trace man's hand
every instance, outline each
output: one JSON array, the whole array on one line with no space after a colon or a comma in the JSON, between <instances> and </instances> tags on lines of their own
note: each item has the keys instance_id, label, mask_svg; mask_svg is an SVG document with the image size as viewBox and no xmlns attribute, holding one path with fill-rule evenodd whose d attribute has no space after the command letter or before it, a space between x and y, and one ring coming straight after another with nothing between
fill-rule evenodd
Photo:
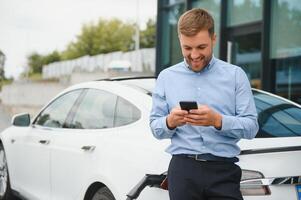
<instances>
[{"instance_id":1,"label":"man's hand","mask_svg":"<svg viewBox=\"0 0 301 200\"><path fill-rule=\"evenodd\" d=\"M186 123L185 119L184 121L185 116L189 113L185 110L181 110L181 108L180 107L176 107L172 109L170 113L167 117L166 122L167 127L172 130L173 129L179 126L185 125Z\"/></svg>"},{"instance_id":2,"label":"man's hand","mask_svg":"<svg viewBox=\"0 0 301 200\"><path fill-rule=\"evenodd\" d=\"M199 126L213 126L217 129L221 129L222 127L222 116L206 105L201 105L196 109L190 110L188 115L185 116L184 121L186 121L187 124Z\"/></svg>"}]
</instances>

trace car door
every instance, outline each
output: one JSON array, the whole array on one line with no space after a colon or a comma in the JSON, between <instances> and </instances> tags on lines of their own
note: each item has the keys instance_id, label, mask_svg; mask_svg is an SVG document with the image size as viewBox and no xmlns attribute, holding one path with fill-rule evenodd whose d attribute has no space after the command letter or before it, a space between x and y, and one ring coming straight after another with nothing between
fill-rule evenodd
<instances>
[{"instance_id":1,"label":"car door","mask_svg":"<svg viewBox=\"0 0 301 200\"><path fill-rule=\"evenodd\" d=\"M169 143L168 139L164 141L159 141L154 138L149 128L149 121L147 120L149 115L149 109L146 109L143 104L140 103L146 100L141 94L133 93L123 94L118 97L115 112L114 124L115 130L106 140L109 145L105 148L106 155L109 155L110 163L110 169L106 171L106 174L114 184L112 185L118 189L113 192L116 199L125 199L126 195L135 184L137 184L145 174L150 174L156 172L165 172L168 166L168 162L170 159L170 155L163 152ZM149 191L144 191L138 199L150 200L155 199L163 199L168 196L162 191L153 188Z\"/></svg>"},{"instance_id":2,"label":"car door","mask_svg":"<svg viewBox=\"0 0 301 200\"><path fill-rule=\"evenodd\" d=\"M69 119L65 130L60 132L55 132L56 138L51 148L51 170L52 200L67 200L82 199L86 189L87 185L91 184L92 180L96 173L95 170L101 170L97 168L99 162L101 162L102 149L106 144L103 143L102 138L105 135L110 135L113 130L114 111L117 97L111 93L96 89L88 89L82 99L78 104L73 116Z\"/></svg>"},{"instance_id":3,"label":"car door","mask_svg":"<svg viewBox=\"0 0 301 200\"><path fill-rule=\"evenodd\" d=\"M281 200L285 199L296 200L301 198L298 195L298 190L296 185L300 184L301 178L301 109L300 107L282 99L266 93L254 92L254 96L258 114L258 118L260 129L255 139L251 140L241 140L240 145L242 150L239 165L243 170L242 185L242 190L245 195L244 199L249 200L253 199L260 200L266 199Z\"/></svg>"},{"instance_id":4,"label":"car door","mask_svg":"<svg viewBox=\"0 0 301 200\"><path fill-rule=\"evenodd\" d=\"M70 92L59 97L49 104L39 115L33 123L31 127L27 128L25 132L20 130L20 133L16 134L15 138L11 139L14 150L13 156L11 160L11 165L15 166L11 174L13 175L12 180L22 195L29 199L41 199L45 200L50 199L50 158L51 144L54 139L54 133L62 128L65 120L71 108L79 95L81 91L77 89L77 91Z\"/></svg>"}]
</instances>

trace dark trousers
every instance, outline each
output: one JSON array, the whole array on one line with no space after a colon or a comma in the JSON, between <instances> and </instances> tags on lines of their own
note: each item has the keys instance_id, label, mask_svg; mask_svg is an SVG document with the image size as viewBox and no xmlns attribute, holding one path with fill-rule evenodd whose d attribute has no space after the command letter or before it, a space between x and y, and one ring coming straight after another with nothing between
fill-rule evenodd
<instances>
[{"instance_id":1,"label":"dark trousers","mask_svg":"<svg viewBox=\"0 0 301 200\"><path fill-rule=\"evenodd\" d=\"M235 164L231 162L211 161L197 161L191 158L180 156L174 155L171 160L168 171L168 184L170 200L243 200L240 190L241 168Z\"/></svg>"}]
</instances>

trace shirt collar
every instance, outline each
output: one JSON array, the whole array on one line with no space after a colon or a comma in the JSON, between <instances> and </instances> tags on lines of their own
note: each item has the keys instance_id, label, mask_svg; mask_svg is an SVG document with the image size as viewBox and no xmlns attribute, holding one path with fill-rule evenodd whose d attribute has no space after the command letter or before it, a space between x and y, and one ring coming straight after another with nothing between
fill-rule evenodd
<instances>
[{"instance_id":1,"label":"shirt collar","mask_svg":"<svg viewBox=\"0 0 301 200\"><path fill-rule=\"evenodd\" d=\"M213 66L216 60L216 59L213 54L212 57L208 65L204 67L201 71L197 72L194 73L197 73L210 70ZM189 69L190 71L195 72L193 71L192 71L190 66L187 62L185 58L184 59L184 63L185 67Z\"/></svg>"}]
</instances>

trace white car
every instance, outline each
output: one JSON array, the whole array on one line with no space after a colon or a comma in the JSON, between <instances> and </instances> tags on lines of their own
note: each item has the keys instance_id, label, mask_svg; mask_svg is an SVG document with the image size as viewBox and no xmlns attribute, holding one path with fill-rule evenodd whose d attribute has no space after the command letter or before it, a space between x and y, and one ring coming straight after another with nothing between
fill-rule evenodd
<instances>
[{"instance_id":1,"label":"white car","mask_svg":"<svg viewBox=\"0 0 301 200\"><path fill-rule=\"evenodd\" d=\"M155 83L155 78L145 77L138 78L111 79L78 84L65 90L56 97L31 121L29 115L25 113L14 116L12 120L12 126L2 132L0 136L0 199L9 200L15 195L24 199L35 200L121 200L125 199L164 200L169 200L167 189L162 182L165 177L171 155L164 152L170 141L166 140L159 141L153 137L149 127L149 115L152 103L151 92ZM260 130L254 140L241 140L239 144L242 150L238 164L243 170L241 189L245 200L301 200L301 107L297 104L283 98L258 90L253 90L256 105L259 115ZM154 187L144 187L148 185Z\"/></svg>"}]
</instances>

